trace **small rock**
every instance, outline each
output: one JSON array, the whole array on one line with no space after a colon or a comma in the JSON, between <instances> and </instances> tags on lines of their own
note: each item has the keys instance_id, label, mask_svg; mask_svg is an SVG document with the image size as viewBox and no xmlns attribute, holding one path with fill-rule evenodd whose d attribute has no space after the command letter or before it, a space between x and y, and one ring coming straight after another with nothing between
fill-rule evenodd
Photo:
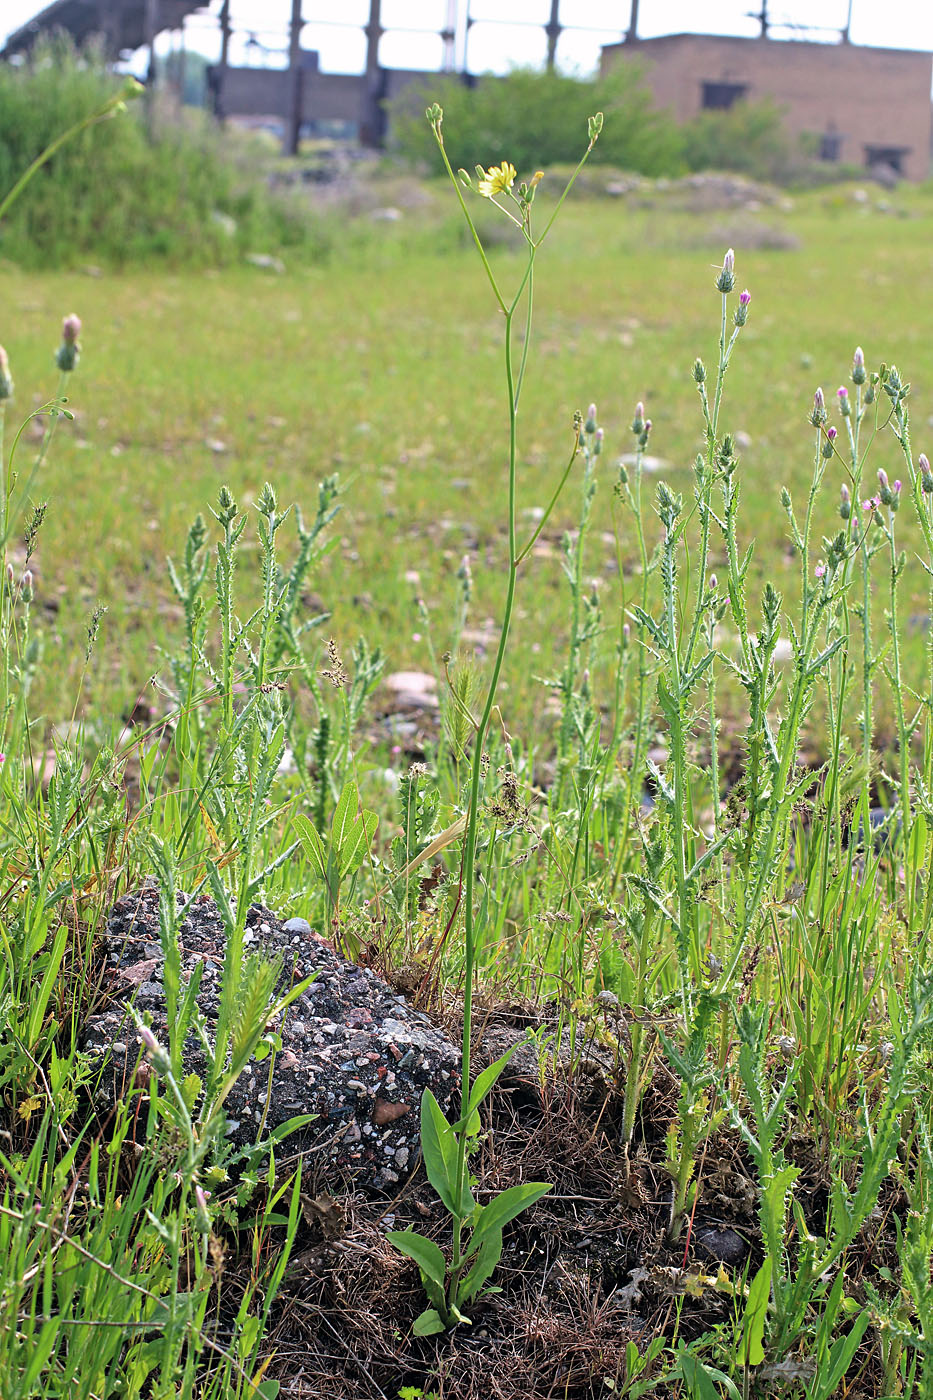
<instances>
[{"instance_id":1,"label":"small rock","mask_svg":"<svg viewBox=\"0 0 933 1400\"><path fill-rule=\"evenodd\" d=\"M284 261L270 254L250 253L245 255L245 260L255 267L273 272L280 275L286 271Z\"/></svg>"},{"instance_id":2,"label":"small rock","mask_svg":"<svg viewBox=\"0 0 933 1400\"><path fill-rule=\"evenodd\" d=\"M748 1252L748 1245L742 1236L732 1228L724 1225L707 1222L698 1222L694 1230L694 1240L697 1247L710 1258L727 1264L738 1265L744 1260Z\"/></svg>"},{"instance_id":3,"label":"small rock","mask_svg":"<svg viewBox=\"0 0 933 1400\"><path fill-rule=\"evenodd\" d=\"M411 1105L406 1103L393 1103L377 1098L372 1114L372 1121L377 1126L384 1126L397 1120L410 1112Z\"/></svg>"}]
</instances>

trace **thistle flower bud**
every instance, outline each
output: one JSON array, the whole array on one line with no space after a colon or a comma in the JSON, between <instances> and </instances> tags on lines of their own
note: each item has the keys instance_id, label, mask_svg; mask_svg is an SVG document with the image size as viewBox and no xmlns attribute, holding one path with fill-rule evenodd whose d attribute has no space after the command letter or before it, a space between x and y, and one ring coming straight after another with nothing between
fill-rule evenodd
<instances>
[{"instance_id":1,"label":"thistle flower bud","mask_svg":"<svg viewBox=\"0 0 933 1400\"><path fill-rule=\"evenodd\" d=\"M899 479L894 481L891 491L891 498L889 504L892 512L896 512L899 507L902 484Z\"/></svg>"},{"instance_id":2,"label":"thistle flower bud","mask_svg":"<svg viewBox=\"0 0 933 1400\"><path fill-rule=\"evenodd\" d=\"M644 428L644 404L640 400L636 405L633 419L631 427L632 432L640 435Z\"/></svg>"},{"instance_id":3,"label":"thistle flower bud","mask_svg":"<svg viewBox=\"0 0 933 1400\"><path fill-rule=\"evenodd\" d=\"M62 329L62 342L55 356L57 367L64 372L71 372L76 366L80 353L79 337L82 327L82 323L77 315L72 314L64 318Z\"/></svg>"},{"instance_id":4,"label":"thistle flower bud","mask_svg":"<svg viewBox=\"0 0 933 1400\"><path fill-rule=\"evenodd\" d=\"M718 578L714 571L709 577L709 586L712 591L716 590L718 586Z\"/></svg>"},{"instance_id":5,"label":"thistle flower bud","mask_svg":"<svg viewBox=\"0 0 933 1400\"><path fill-rule=\"evenodd\" d=\"M0 401L13 397L14 386L10 371L8 355L4 348L0 345Z\"/></svg>"},{"instance_id":6,"label":"thistle flower bud","mask_svg":"<svg viewBox=\"0 0 933 1400\"><path fill-rule=\"evenodd\" d=\"M881 467L877 473L879 485L879 496L881 504L890 506L892 498L892 493L890 488L889 479L885 470Z\"/></svg>"},{"instance_id":7,"label":"thistle flower bud","mask_svg":"<svg viewBox=\"0 0 933 1400\"><path fill-rule=\"evenodd\" d=\"M604 430L600 427L596 429L594 444L592 450L594 456L598 456L601 452L604 439Z\"/></svg>"},{"instance_id":8,"label":"thistle flower bud","mask_svg":"<svg viewBox=\"0 0 933 1400\"><path fill-rule=\"evenodd\" d=\"M630 623L625 622L622 629L623 647L627 647L630 641L631 632Z\"/></svg>"},{"instance_id":9,"label":"thistle flower bud","mask_svg":"<svg viewBox=\"0 0 933 1400\"><path fill-rule=\"evenodd\" d=\"M851 513L851 498L849 488L844 482L840 489L841 501L840 499L839 514L843 520L849 520Z\"/></svg>"},{"instance_id":10,"label":"thistle flower bud","mask_svg":"<svg viewBox=\"0 0 933 1400\"><path fill-rule=\"evenodd\" d=\"M31 602L34 596L33 578L33 574L31 570L27 569L22 576L21 585L21 596L23 601L27 604Z\"/></svg>"},{"instance_id":11,"label":"thistle flower bud","mask_svg":"<svg viewBox=\"0 0 933 1400\"><path fill-rule=\"evenodd\" d=\"M171 1061L166 1051L158 1041L148 1026L139 1026L139 1034L146 1057L157 1070L164 1071L171 1067Z\"/></svg>"},{"instance_id":12,"label":"thistle flower bud","mask_svg":"<svg viewBox=\"0 0 933 1400\"><path fill-rule=\"evenodd\" d=\"M826 431L826 440L823 445L822 452L822 457L829 460L834 454L834 442L837 435L837 429L834 427L829 427Z\"/></svg>"},{"instance_id":13,"label":"thistle flower bud","mask_svg":"<svg viewBox=\"0 0 933 1400\"><path fill-rule=\"evenodd\" d=\"M814 404L810 419L811 424L816 427L820 427L826 420L825 400L822 388L817 388L814 395Z\"/></svg>"},{"instance_id":14,"label":"thistle flower bud","mask_svg":"<svg viewBox=\"0 0 933 1400\"><path fill-rule=\"evenodd\" d=\"M933 470L925 453L920 453L918 460L918 464L921 475L921 485L923 492L928 494L933 493Z\"/></svg>"},{"instance_id":15,"label":"thistle flower bud","mask_svg":"<svg viewBox=\"0 0 933 1400\"><path fill-rule=\"evenodd\" d=\"M748 315L748 309L751 299L751 294L746 288L740 294L738 307L734 313L733 319L735 327L741 327L746 324Z\"/></svg>"},{"instance_id":16,"label":"thistle flower bud","mask_svg":"<svg viewBox=\"0 0 933 1400\"><path fill-rule=\"evenodd\" d=\"M827 569L825 564L821 559L815 567L814 572L816 579L821 580L827 575Z\"/></svg>"},{"instance_id":17,"label":"thistle flower bud","mask_svg":"<svg viewBox=\"0 0 933 1400\"><path fill-rule=\"evenodd\" d=\"M584 425L584 431L588 434L593 434L596 430L597 409L595 403L591 403L588 408Z\"/></svg>"},{"instance_id":18,"label":"thistle flower bud","mask_svg":"<svg viewBox=\"0 0 933 1400\"><path fill-rule=\"evenodd\" d=\"M853 359L852 380L856 385L860 385L864 383L866 379L865 360L864 354L861 347L857 347L854 353Z\"/></svg>"},{"instance_id":19,"label":"thistle flower bud","mask_svg":"<svg viewBox=\"0 0 933 1400\"><path fill-rule=\"evenodd\" d=\"M725 254L721 270L716 284L717 288L721 293L726 294L732 291L735 285L734 265L735 261L734 249L729 248Z\"/></svg>"},{"instance_id":20,"label":"thistle flower bud","mask_svg":"<svg viewBox=\"0 0 933 1400\"><path fill-rule=\"evenodd\" d=\"M840 386L837 392L837 396L840 412L845 419L851 415L851 405L849 399L848 392L845 386Z\"/></svg>"},{"instance_id":21,"label":"thistle flower bud","mask_svg":"<svg viewBox=\"0 0 933 1400\"><path fill-rule=\"evenodd\" d=\"M699 385L704 383L706 379L706 372L705 367L701 359L697 357L693 369L693 375L695 382Z\"/></svg>"}]
</instances>

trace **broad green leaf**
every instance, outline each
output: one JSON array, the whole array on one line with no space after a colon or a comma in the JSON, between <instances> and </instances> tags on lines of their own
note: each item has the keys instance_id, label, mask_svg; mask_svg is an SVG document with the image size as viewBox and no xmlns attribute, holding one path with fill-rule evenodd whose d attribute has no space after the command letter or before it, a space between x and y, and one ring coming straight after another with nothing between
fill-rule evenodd
<instances>
[{"instance_id":1,"label":"broad green leaf","mask_svg":"<svg viewBox=\"0 0 933 1400\"><path fill-rule=\"evenodd\" d=\"M502 1228L516 1216L529 1207L542 1196L551 1189L551 1185L542 1183L525 1183L503 1191L485 1207L470 1241L470 1252L480 1247L483 1241L497 1231L501 1232Z\"/></svg>"},{"instance_id":2,"label":"broad green leaf","mask_svg":"<svg viewBox=\"0 0 933 1400\"><path fill-rule=\"evenodd\" d=\"M333 816L330 844L332 851L336 853L339 862L342 858L343 851L352 827L356 820L359 804L358 788L353 781L349 781L344 785Z\"/></svg>"},{"instance_id":3,"label":"broad green leaf","mask_svg":"<svg viewBox=\"0 0 933 1400\"><path fill-rule=\"evenodd\" d=\"M470 1302L476 1295L493 1272L501 1257L503 1244L501 1230L496 1230L486 1237L473 1264L457 1288L457 1304Z\"/></svg>"},{"instance_id":4,"label":"broad green leaf","mask_svg":"<svg viewBox=\"0 0 933 1400\"><path fill-rule=\"evenodd\" d=\"M446 1279L446 1263L442 1252L434 1242L414 1231L389 1231L385 1237L402 1253L413 1260L427 1277L435 1281L438 1285L443 1286Z\"/></svg>"},{"instance_id":5,"label":"broad green leaf","mask_svg":"<svg viewBox=\"0 0 933 1400\"><path fill-rule=\"evenodd\" d=\"M338 872L341 882L348 875L354 873L364 861L366 854L370 850L378 822L378 815L370 811L364 811L351 828L343 846L340 851L338 861Z\"/></svg>"},{"instance_id":6,"label":"broad green leaf","mask_svg":"<svg viewBox=\"0 0 933 1400\"><path fill-rule=\"evenodd\" d=\"M297 814L294 819L295 825L304 851L313 864L318 875L322 881L326 879L327 867L326 856L322 840L319 834L308 818L302 814Z\"/></svg>"},{"instance_id":7,"label":"broad green leaf","mask_svg":"<svg viewBox=\"0 0 933 1400\"><path fill-rule=\"evenodd\" d=\"M448 1210L454 1215L458 1214L454 1199L457 1164L457 1146L453 1131L430 1089L425 1089L421 1101L421 1143L426 1173L431 1184Z\"/></svg>"},{"instance_id":8,"label":"broad green leaf","mask_svg":"<svg viewBox=\"0 0 933 1400\"><path fill-rule=\"evenodd\" d=\"M438 1334L446 1330L445 1325L436 1309L428 1308L421 1313L415 1320L412 1331L417 1336L428 1336Z\"/></svg>"},{"instance_id":9,"label":"broad green leaf","mask_svg":"<svg viewBox=\"0 0 933 1400\"><path fill-rule=\"evenodd\" d=\"M768 1254L750 1284L744 1316L744 1358L747 1365L760 1366L764 1359L763 1339L769 1299L772 1268L772 1259Z\"/></svg>"}]
</instances>

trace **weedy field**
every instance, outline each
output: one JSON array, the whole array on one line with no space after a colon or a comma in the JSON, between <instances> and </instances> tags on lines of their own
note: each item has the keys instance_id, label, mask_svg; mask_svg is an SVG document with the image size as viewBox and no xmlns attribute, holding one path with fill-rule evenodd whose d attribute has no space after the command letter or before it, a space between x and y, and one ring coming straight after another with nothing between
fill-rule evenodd
<instances>
[{"instance_id":1,"label":"weedy field","mask_svg":"<svg viewBox=\"0 0 933 1400\"><path fill-rule=\"evenodd\" d=\"M933 355L924 317L930 192L843 186L791 197L729 181L635 183L611 197L589 171L533 177L500 164L442 185L393 184L403 217L371 222L323 265L199 272L0 273L4 346L2 661L0 1167L0 1395L391 1397L890 1397L931 1395L933 754L930 624L933 569ZM232 1082L281 1050L272 973L243 943L254 902L307 920L351 958L375 968L463 1041L463 1103L451 1118L424 1094L421 1161L392 1199L341 1186L279 1141L236 1152L224 1132ZM131 1021L142 1069L110 1112L101 1111L85 1025L113 999L99 940L114 899L151 878L159 891L168 1044ZM228 941L216 1021L207 1026L178 976L179 891L216 899ZM193 1077L181 1052L197 1036L207 1068ZM493 1050L531 1030L508 1065Z\"/></svg>"}]
</instances>

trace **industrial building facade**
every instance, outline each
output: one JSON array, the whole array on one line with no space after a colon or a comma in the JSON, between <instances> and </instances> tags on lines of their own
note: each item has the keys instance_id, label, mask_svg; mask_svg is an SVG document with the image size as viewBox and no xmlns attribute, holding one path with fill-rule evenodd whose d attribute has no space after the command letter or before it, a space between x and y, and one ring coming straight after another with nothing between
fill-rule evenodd
<instances>
[{"instance_id":1,"label":"industrial building facade","mask_svg":"<svg viewBox=\"0 0 933 1400\"><path fill-rule=\"evenodd\" d=\"M923 180L930 173L931 105L931 55L924 52L795 41L679 34L604 47L602 55L602 72L621 61L640 60L657 106L671 110L678 121L687 121L704 110L724 109L741 100L771 100L782 109L785 128L791 137L809 136L822 159L867 167L886 166L909 180Z\"/></svg>"}]
</instances>

